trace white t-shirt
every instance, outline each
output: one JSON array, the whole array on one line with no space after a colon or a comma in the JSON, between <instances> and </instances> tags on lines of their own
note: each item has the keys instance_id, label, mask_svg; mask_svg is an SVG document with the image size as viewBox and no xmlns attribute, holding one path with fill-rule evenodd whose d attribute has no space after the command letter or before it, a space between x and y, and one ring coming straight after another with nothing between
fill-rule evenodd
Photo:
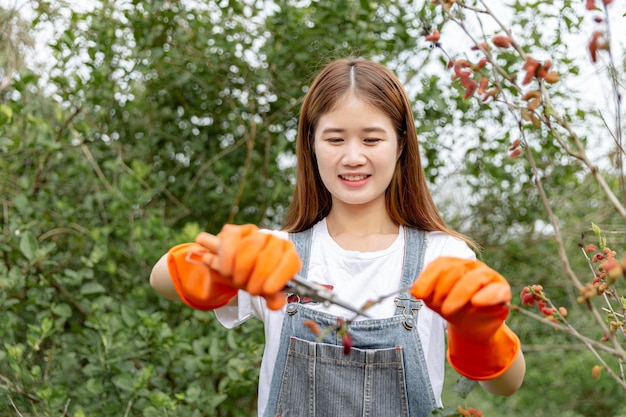
<instances>
[{"instance_id":1,"label":"white t-shirt","mask_svg":"<svg viewBox=\"0 0 626 417\"><path fill-rule=\"evenodd\" d=\"M328 233L326 221L322 220L313 227L312 242L307 280L324 285L331 285L333 293L342 300L360 308L367 300L374 300L384 295L395 293L399 289L402 275L404 240L404 229L400 226L400 232L394 242L388 248L373 252L362 252L345 250L336 243ZM252 296L243 291L239 291L236 305L229 305L215 310L218 319L226 328L233 328L252 317L256 317L264 322L265 334L265 347L260 374L258 398L258 415L262 416L268 400L270 385L278 350L285 309L275 311L268 309L262 297ZM443 385L445 358L445 321L430 309L424 307L419 311L418 330L423 349L431 383L438 406L441 406L441 393ZM441 232L429 232L427 236L427 245L424 262L424 267L439 256L451 256L470 259L475 259L475 253L461 240ZM380 303L368 309L369 318L386 318L394 315L396 307L391 296ZM307 304L307 308L312 308L343 317L351 318L355 315L340 307L333 305L326 307L321 304ZM266 231L277 236L288 239L288 233L279 231Z\"/></svg>"}]
</instances>

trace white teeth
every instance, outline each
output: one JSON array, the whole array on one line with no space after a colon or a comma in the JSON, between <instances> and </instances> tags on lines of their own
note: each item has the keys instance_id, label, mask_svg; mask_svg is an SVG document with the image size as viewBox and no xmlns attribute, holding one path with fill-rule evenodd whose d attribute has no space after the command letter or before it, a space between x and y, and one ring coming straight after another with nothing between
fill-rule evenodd
<instances>
[{"instance_id":1,"label":"white teeth","mask_svg":"<svg viewBox=\"0 0 626 417\"><path fill-rule=\"evenodd\" d=\"M341 177L346 180L351 181L356 181L365 179L368 176L364 175L342 175Z\"/></svg>"}]
</instances>

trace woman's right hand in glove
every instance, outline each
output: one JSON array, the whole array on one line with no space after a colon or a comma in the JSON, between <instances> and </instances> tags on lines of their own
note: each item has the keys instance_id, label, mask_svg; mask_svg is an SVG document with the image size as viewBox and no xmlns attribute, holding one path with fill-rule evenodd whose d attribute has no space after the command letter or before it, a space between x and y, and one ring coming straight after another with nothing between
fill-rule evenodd
<instances>
[{"instance_id":1,"label":"woman's right hand in glove","mask_svg":"<svg viewBox=\"0 0 626 417\"><path fill-rule=\"evenodd\" d=\"M263 296L266 300L269 308L275 310L280 309L285 303L285 295L282 290L300 269L302 265L301 261L293 243L289 241L270 234L261 232L255 225L236 225L226 224L217 236L204 232L197 235L195 242L208 250L203 253L202 260L213 272L218 274L219 284L246 291L252 295Z\"/></svg>"}]
</instances>

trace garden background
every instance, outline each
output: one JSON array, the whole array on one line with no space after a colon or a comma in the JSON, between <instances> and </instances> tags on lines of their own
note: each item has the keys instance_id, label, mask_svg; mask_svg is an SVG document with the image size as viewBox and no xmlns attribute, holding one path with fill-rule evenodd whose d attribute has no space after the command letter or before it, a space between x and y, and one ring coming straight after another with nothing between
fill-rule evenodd
<instances>
[{"instance_id":1,"label":"garden background","mask_svg":"<svg viewBox=\"0 0 626 417\"><path fill-rule=\"evenodd\" d=\"M230 332L220 327L211 312L200 312L160 298L148 285L151 267L170 246L193 239L200 230L216 233L224 223L254 223L264 227L279 227L291 194L298 109L310 79L329 59L360 55L383 63L397 72L412 98L425 168L433 193L448 223L480 242L484 260L508 278L515 294L509 324L521 337L528 367L524 386L511 398L494 397L477 389L459 396L453 371L448 370L442 415L458 415L472 407L489 416L626 417L624 370L624 278L618 274L606 275L608 268L600 258L620 260L626 245L623 129L626 62L624 52L625 1L615 1L367 1L94 0L90 1L2 0L0 11L0 417L33 416L254 416L256 408L256 383L263 346L261 324L253 320ZM541 309L522 303L521 291L534 295Z\"/></svg>"}]
</instances>

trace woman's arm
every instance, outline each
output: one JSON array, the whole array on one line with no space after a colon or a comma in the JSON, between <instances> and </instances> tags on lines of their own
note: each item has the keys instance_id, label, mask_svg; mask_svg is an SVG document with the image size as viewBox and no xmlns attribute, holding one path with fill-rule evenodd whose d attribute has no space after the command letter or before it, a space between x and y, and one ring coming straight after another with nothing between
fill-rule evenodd
<instances>
[{"instance_id":1,"label":"woman's arm","mask_svg":"<svg viewBox=\"0 0 626 417\"><path fill-rule=\"evenodd\" d=\"M160 295L170 300L181 300L174 286L168 268L168 254L166 253L157 261L152 270L150 276L150 284Z\"/></svg>"}]
</instances>

